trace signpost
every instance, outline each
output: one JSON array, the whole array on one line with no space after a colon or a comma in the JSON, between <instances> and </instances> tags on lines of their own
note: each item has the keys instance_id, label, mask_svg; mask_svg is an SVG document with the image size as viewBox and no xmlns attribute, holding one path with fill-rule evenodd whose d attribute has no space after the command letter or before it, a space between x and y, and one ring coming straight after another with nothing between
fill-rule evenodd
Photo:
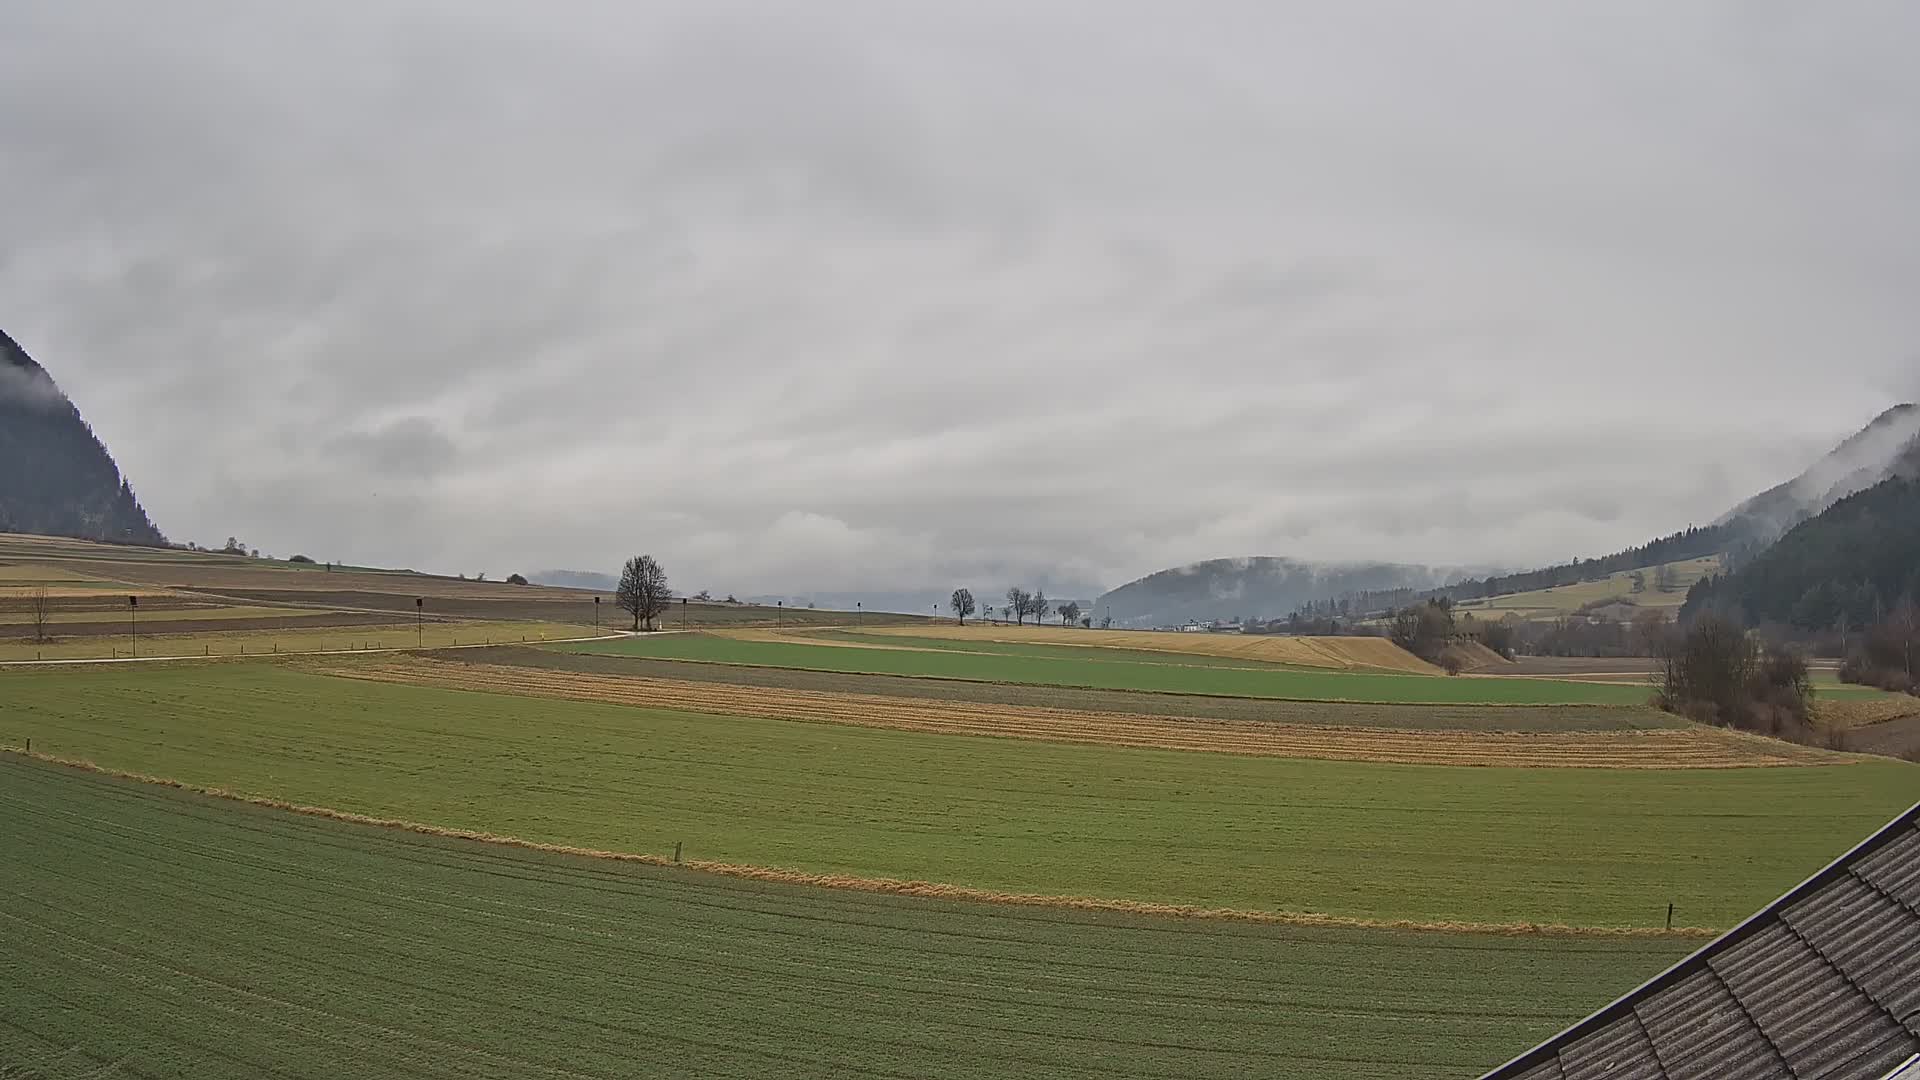
<instances>
[{"instance_id":1,"label":"signpost","mask_svg":"<svg viewBox=\"0 0 1920 1080\"><path fill-rule=\"evenodd\" d=\"M417 647L423 647L423 619L424 597L416 597L416 615Z\"/></svg>"},{"instance_id":2,"label":"signpost","mask_svg":"<svg viewBox=\"0 0 1920 1080\"><path fill-rule=\"evenodd\" d=\"M134 595L128 595L132 644L132 655L137 658L138 654L137 623L137 611L138 597Z\"/></svg>"}]
</instances>

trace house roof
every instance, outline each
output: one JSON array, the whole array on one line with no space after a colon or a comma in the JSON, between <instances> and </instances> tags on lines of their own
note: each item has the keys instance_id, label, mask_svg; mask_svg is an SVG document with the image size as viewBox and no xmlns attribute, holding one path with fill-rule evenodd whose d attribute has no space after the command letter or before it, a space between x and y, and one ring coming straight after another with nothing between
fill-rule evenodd
<instances>
[{"instance_id":1,"label":"house roof","mask_svg":"<svg viewBox=\"0 0 1920 1080\"><path fill-rule=\"evenodd\" d=\"M1824 869L1729 932L1576 1025L1490 1073L1482 1080L1677 1080L1708 1077L1718 1080L1906 1080L1920 1077L1920 805L1915 806Z\"/></svg>"}]
</instances>

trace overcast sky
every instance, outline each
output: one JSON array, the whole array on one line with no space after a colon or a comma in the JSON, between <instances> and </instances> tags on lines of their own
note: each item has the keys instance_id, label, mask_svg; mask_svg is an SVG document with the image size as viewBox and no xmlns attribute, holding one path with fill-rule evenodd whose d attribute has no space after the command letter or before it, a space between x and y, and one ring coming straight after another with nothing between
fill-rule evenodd
<instances>
[{"instance_id":1,"label":"overcast sky","mask_svg":"<svg viewBox=\"0 0 1920 1080\"><path fill-rule=\"evenodd\" d=\"M1001 3L590 3L7 0L0 11L0 324L50 370L110 445L161 528L176 539L241 538L270 552L472 573L615 565L635 550L658 554L680 587L750 592L994 584L1016 576L1109 586L1178 562L1238 554L1521 566L1601 553L1716 516L1920 389L1920 7L1909 3Z\"/></svg>"}]
</instances>

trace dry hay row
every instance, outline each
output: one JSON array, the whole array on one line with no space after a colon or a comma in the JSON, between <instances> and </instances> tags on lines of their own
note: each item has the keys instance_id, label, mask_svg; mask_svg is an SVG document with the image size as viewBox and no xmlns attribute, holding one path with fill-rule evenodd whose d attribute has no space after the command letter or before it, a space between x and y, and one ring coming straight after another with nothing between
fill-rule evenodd
<instances>
[{"instance_id":1,"label":"dry hay row","mask_svg":"<svg viewBox=\"0 0 1920 1080\"><path fill-rule=\"evenodd\" d=\"M244 804L347 823L571 856L685 869L749 880L933 899L1180 918L1216 920L1337 929L1392 930L1530 936L1669 938L1707 938L1720 934L1713 928L1590 927L1540 923L1496 923L1370 919L1311 912L1261 911L1064 895L1014 894L947 883L820 873L693 859L677 861L662 855L602 850L532 841L512 836L378 817L263 797L156 776L107 768L90 761L22 751L15 747L0 747L0 755L28 759L104 776L159 786Z\"/></svg>"},{"instance_id":2,"label":"dry hay row","mask_svg":"<svg viewBox=\"0 0 1920 1080\"><path fill-rule=\"evenodd\" d=\"M1181 718L766 688L630 676L591 676L549 670L414 659L375 665L318 668L325 673L352 678L656 708L946 734L980 735L1062 742L1280 757L1410 764L1663 769L1747 767L1841 760L1773 741L1698 728L1559 733L1516 733L1378 729Z\"/></svg>"}]
</instances>

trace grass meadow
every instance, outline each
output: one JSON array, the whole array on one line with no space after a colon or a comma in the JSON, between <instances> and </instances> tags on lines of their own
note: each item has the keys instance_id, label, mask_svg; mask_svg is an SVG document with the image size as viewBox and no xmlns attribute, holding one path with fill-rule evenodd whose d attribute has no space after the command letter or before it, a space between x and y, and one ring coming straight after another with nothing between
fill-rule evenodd
<instances>
[{"instance_id":1,"label":"grass meadow","mask_svg":"<svg viewBox=\"0 0 1920 1080\"><path fill-rule=\"evenodd\" d=\"M1679 925L1729 926L1920 797L1920 769L1901 762L1681 771L1413 766L1253 757L902 732L361 682L261 663L0 673L0 742L118 769L371 815L615 851L665 854L683 842L689 857L833 874L957 883L992 890L1429 922L1658 926L1673 901Z\"/></svg>"},{"instance_id":2,"label":"grass meadow","mask_svg":"<svg viewBox=\"0 0 1920 1080\"><path fill-rule=\"evenodd\" d=\"M1691 943L1670 939L1588 939L1304 928L923 900L741 880L696 872L522 850L301 816L0 756L0 827L8 868L0 914L0 1039L7 1075L229 1078L365 1076L448 1077L813 1076L964 1078L1219 1078L1259 1075L1471 1077L1676 959Z\"/></svg>"}]
</instances>

